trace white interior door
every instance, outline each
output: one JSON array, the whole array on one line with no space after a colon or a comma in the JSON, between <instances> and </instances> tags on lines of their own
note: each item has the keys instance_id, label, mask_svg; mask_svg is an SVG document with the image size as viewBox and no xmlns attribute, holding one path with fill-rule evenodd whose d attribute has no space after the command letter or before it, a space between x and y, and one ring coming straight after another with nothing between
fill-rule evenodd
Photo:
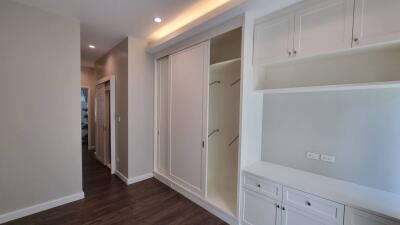
<instances>
[{"instance_id":1,"label":"white interior door","mask_svg":"<svg viewBox=\"0 0 400 225\"><path fill-rule=\"evenodd\" d=\"M105 119L104 121L105 113L105 107L106 109L105 100L106 96L105 95L105 85L103 82L102 84L98 84L96 87L96 156L98 160L105 164L105 153L104 155L105 149Z\"/></svg>"},{"instance_id":2,"label":"white interior door","mask_svg":"<svg viewBox=\"0 0 400 225\"><path fill-rule=\"evenodd\" d=\"M364 45L379 42L400 39L400 12L400 0L355 0L354 27L354 45Z\"/></svg>"},{"instance_id":3,"label":"white interior door","mask_svg":"<svg viewBox=\"0 0 400 225\"><path fill-rule=\"evenodd\" d=\"M329 1L324 1L318 4L315 4L311 6L307 6L303 9L297 10L295 18L294 49L296 53L302 56L326 52L340 49L351 48L352 40L353 16L354 0L333 0Z\"/></svg>"},{"instance_id":4,"label":"white interior door","mask_svg":"<svg viewBox=\"0 0 400 225\"><path fill-rule=\"evenodd\" d=\"M204 133L206 133L204 122L204 110L207 105L203 103L207 93L207 87L209 60L209 42L205 42L190 48L181 51L170 56L171 92L171 102L170 119L171 127L170 134L171 138L170 161L170 169L171 177L185 186L195 193L200 195L204 195L205 166L204 161L205 155L203 150L204 146Z\"/></svg>"},{"instance_id":5,"label":"white interior door","mask_svg":"<svg viewBox=\"0 0 400 225\"><path fill-rule=\"evenodd\" d=\"M165 57L157 60L158 84L157 88L158 92L158 108L157 106L158 112L158 131L157 144L158 142L157 151L157 168L158 172L164 173L165 175L169 175L169 154L170 144L169 137L170 139L169 130L170 126L169 121L169 87L170 83L169 68L169 57Z\"/></svg>"}]
</instances>

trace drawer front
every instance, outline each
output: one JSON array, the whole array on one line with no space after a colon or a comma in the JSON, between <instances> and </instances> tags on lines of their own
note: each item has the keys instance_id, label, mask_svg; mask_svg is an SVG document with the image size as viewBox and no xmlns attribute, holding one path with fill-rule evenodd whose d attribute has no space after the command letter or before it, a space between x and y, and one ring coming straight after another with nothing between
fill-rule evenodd
<instances>
[{"instance_id":1,"label":"drawer front","mask_svg":"<svg viewBox=\"0 0 400 225\"><path fill-rule=\"evenodd\" d=\"M345 221L345 225L400 225L400 221L392 221L385 218L381 217L361 211L360 210L349 207L346 206Z\"/></svg>"},{"instance_id":2,"label":"drawer front","mask_svg":"<svg viewBox=\"0 0 400 225\"><path fill-rule=\"evenodd\" d=\"M243 184L246 188L250 189L274 199L281 201L282 197L282 185L273 182L268 180L262 179L252 175L245 173L244 172L243 180Z\"/></svg>"},{"instance_id":3,"label":"drawer front","mask_svg":"<svg viewBox=\"0 0 400 225\"><path fill-rule=\"evenodd\" d=\"M289 205L313 214L321 218L326 219L336 224L343 224L344 210L344 205L331 201L309 194L287 187L283 187L283 203Z\"/></svg>"}]
</instances>

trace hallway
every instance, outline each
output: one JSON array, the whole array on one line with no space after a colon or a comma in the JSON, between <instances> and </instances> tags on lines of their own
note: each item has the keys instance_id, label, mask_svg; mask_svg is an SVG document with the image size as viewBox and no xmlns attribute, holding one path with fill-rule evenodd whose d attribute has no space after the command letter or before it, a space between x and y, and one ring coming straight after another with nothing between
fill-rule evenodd
<instances>
[{"instance_id":1,"label":"hallway","mask_svg":"<svg viewBox=\"0 0 400 225\"><path fill-rule=\"evenodd\" d=\"M114 224L163 225L174 225L183 224L187 225L196 224L225 224L225 223L197 205L155 179L153 178L128 186L115 176L111 176L108 168L100 164L95 158L92 151L88 151L86 146L84 146L82 155L83 165L83 183L85 195L85 199L39 213L7 223L7 225L78 225L83 224L87 225L91 224L102 225Z\"/></svg>"}]
</instances>

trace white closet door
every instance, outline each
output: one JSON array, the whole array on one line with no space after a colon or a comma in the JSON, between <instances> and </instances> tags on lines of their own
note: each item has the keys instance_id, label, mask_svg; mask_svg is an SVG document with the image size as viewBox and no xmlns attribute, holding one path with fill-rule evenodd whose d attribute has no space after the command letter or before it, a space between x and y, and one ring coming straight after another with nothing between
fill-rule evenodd
<instances>
[{"instance_id":1,"label":"white closet door","mask_svg":"<svg viewBox=\"0 0 400 225\"><path fill-rule=\"evenodd\" d=\"M354 42L353 46L370 44L373 43L400 39L400 0L355 0L354 27Z\"/></svg>"},{"instance_id":2,"label":"white closet door","mask_svg":"<svg viewBox=\"0 0 400 225\"><path fill-rule=\"evenodd\" d=\"M354 0L332 0L330 1L325 1L311 6L307 6L303 9L301 9L296 12L295 21L294 50L295 54L303 56L321 53L341 49L351 48L352 40L353 16Z\"/></svg>"},{"instance_id":3,"label":"white closet door","mask_svg":"<svg viewBox=\"0 0 400 225\"><path fill-rule=\"evenodd\" d=\"M204 195L204 161L203 146L204 124L203 120L205 103L204 105L204 101L207 89L205 85L208 78L209 52L209 41L182 51L170 56L171 90L171 116L171 128L170 171L172 178L176 180L199 195Z\"/></svg>"},{"instance_id":4,"label":"white closet door","mask_svg":"<svg viewBox=\"0 0 400 225\"><path fill-rule=\"evenodd\" d=\"M158 78L158 125L158 131L157 164L157 168L159 172L169 175L169 150L170 146L169 135L169 127L170 129L169 120L169 87L170 83L169 66L169 60L167 56L158 60L157 64Z\"/></svg>"},{"instance_id":5,"label":"white closet door","mask_svg":"<svg viewBox=\"0 0 400 225\"><path fill-rule=\"evenodd\" d=\"M105 164L105 153L104 155L105 149L105 118L105 111L106 107L105 102L105 84L100 84L96 86L96 141L96 148L95 150L97 159Z\"/></svg>"}]
</instances>

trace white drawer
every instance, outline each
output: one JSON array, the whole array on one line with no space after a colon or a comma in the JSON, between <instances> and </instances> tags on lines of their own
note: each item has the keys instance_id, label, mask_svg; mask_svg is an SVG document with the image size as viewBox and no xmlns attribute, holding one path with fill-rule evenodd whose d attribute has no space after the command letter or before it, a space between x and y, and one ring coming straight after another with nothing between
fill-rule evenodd
<instances>
[{"instance_id":1,"label":"white drawer","mask_svg":"<svg viewBox=\"0 0 400 225\"><path fill-rule=\"evenodd\" d=\"M268 180L259 178L255 176L245 173L243 173L243 186L249 189L253 190L257 192L265 195L271 198L281 201L282 197L282 185L273 182Z\"/></svg>"},{"instance_id":2,"label":"white drawer","mask_svg":"<svg viewBox=\"0 0 400 225\"><path fill-rule=\"evenodd\" d=\"M343 224L344 214L344 205L328 200L309 194L287 187L283 187L283 203L297 208L302 210L313 214L321 218L326 219L336 224Z\"/></svg>"}]
</instances>

